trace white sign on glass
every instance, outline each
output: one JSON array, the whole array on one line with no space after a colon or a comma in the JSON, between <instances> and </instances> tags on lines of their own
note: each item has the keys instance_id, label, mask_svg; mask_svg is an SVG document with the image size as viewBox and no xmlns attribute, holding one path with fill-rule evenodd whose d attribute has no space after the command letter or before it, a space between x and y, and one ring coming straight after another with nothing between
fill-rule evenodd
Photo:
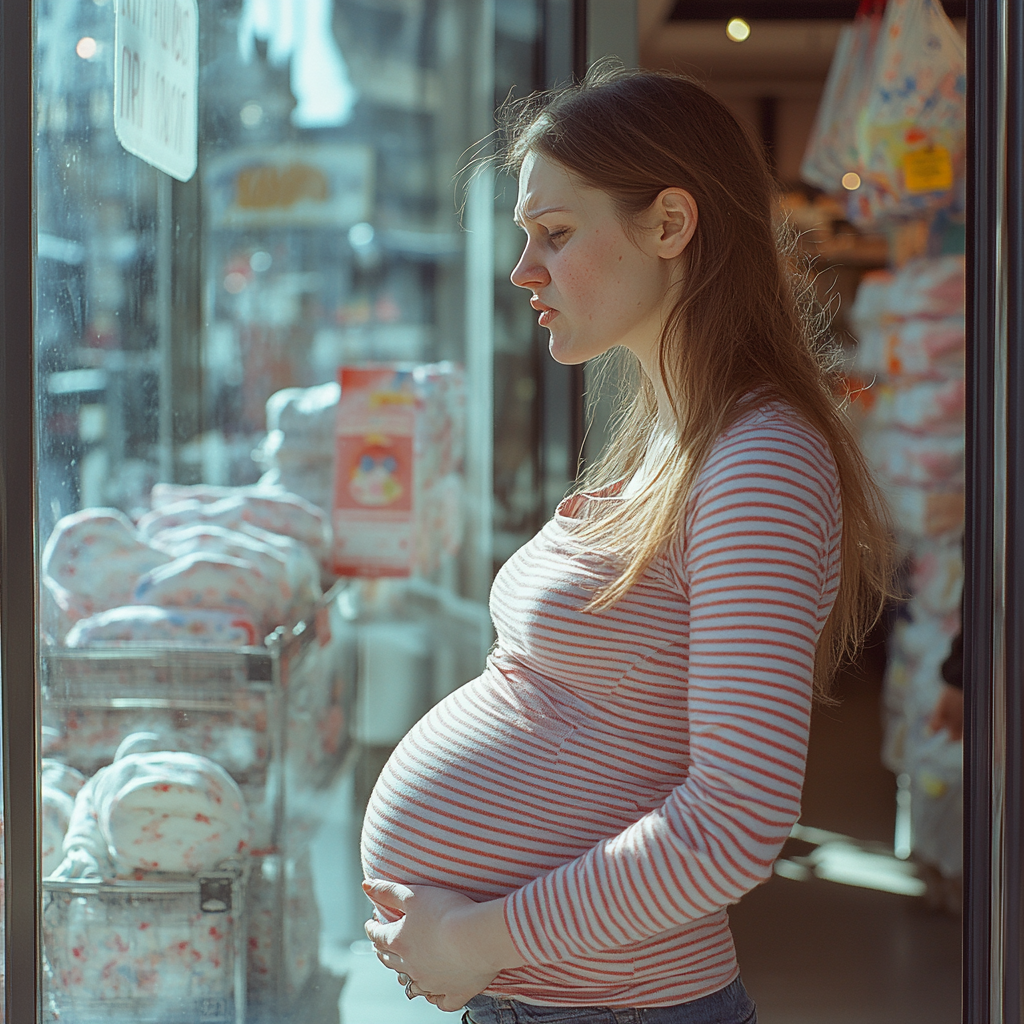
<instances>
[{"instance_id":1,"label":"white sign on glass","mask_svg":"<svg viewBox=\"0 0 1024 1024\"><path fill-rule=\"evenodd\" d=\"M117 137L126 150L181 181L190 180L197 167L198 129L198 63L199 21L197 0L115 0L115 56L114 123Z\"/></svg>"}]
</instances>

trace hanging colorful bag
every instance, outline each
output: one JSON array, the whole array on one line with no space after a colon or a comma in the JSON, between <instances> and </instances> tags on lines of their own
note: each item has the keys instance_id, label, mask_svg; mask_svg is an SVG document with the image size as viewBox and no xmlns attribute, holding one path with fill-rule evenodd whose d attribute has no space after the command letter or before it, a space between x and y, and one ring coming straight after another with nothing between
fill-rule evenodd
<instances>
[{"instance_id":1,"label":"hanging colorful bag","mask_svg":"<svg viewBox=\"0 0 1024 1024\"><path fill-rule=\"evenodd\" d=\"M801 179L830 194L843 193L842 179L846 173L859 171L859 159L856 135L856 121L873 84L873 69L885 0L862 0L855 21L841 29L813 129L801 166Z\"/></svg>"},{"instance_id":2,"label":"hanging colorful bag","mask_svg":"<svg viewBox=\"0 0 1024 1024\"><path fill-rule=\"evenodd\" d=\"M962 210L966 143L966 54L963 40L937 0L890 0L882 25L871 93L859 117L857 136L862 185L851 197L851 219L863 226L894 218L920 216L942 208Z\"/></svg>"}]
</instances>

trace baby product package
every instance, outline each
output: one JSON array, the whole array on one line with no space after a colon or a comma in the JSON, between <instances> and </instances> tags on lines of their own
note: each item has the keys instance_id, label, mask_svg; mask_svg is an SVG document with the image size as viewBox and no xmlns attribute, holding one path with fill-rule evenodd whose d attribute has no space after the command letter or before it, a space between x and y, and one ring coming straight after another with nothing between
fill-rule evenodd
<instances>
[{"instance_id":1,"label":"baby product package","mask_svg":"<svg viewBox=\"0 0 1024 1024\"><path fill-rule=\"evenodd\" d=\"M438 566L442 555L457 551L461 530L463 395L461 371L452 363L426 365L376 364L342 367L339 373L341 393L336 420L333 571L340 576L377 577L428 573Z\"/></svg>"}]
</instances>

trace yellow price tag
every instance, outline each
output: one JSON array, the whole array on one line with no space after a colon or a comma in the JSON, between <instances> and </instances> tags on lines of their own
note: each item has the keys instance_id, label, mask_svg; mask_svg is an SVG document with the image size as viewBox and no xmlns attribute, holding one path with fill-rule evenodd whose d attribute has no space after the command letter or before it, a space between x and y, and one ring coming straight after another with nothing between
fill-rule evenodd
<instances>
[{"instance_id":1,"label":"yellow price tag","mask_svg":"<svg viewBox=\"0 0 1024 1024\"><path fill-rule=\"evenodd\" d=\"M907 191L911 193L921 193L946 191L953 187L954 179L953 168L949 150L941 146L934 146L929 148L906 153L903 159L904 180Z\"/></svg>"}]
</instances>

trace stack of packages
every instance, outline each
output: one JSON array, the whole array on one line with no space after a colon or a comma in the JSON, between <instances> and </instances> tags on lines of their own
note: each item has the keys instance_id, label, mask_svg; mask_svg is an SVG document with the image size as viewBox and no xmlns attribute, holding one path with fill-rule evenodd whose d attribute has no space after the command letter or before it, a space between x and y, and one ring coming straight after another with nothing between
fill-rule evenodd
<instances>
[{"instance_id":1,"label":"stack of packages","mask_svg":"<svg viewBox=\"0 0 1024 1024\"><path fill-rule=\"evenodd\" d=\"M853 359L855 406L860 412L862 448L888 498L908 566L908 602L902 607L889 642L884 694L885 736L882 761L894 772L909 775L912 787L913 848L917 858L941 877L930 878L937 901L942 879L956 879L962 872L960 833L962 748L944 733L931 734L927 724L942 689L941 666L960 627L964 493L964 263L960 256L913 260L895 273L870 274L860 286L852 317L859 340Z\"/></svg>"},{"instance_id":2,"label":"stack of packages","mask_svg":"<svg viewBox=\"0 0 1024 1024\"><path fill-rule=\"evenodd\" d=\"M430 364L379 363L342 366L336 383L277 391L266 405L268 434L255 455L266 471L259 486L282 486L332 513L334 544L329 563L333 575L355 577L428 575L438 567L443 557L459 550L462 522L462 466L464 442L464 391L462 371L454 363Z\"/></svg>"},{"instance_id":3,"label":"stack of packages","mask_svg":"<svg viewBox=\"0 0 1024 1024\"><path fill-rule=\"evenodd\" d=\"M308 617L317 605L331 547L326 513L299 496L278 490L159 485L152 492L153 509L135 524L115 509L88 509L61 519L47 543L42 560L43 639L55 648L125 650L172 645L187 649L235 649L258 646L278 625L291 625ZM269 975L278 913L279 874L286 874L288 925L304 940L286 952L285 968L293 989L299 989L317 964L318 914L308 865L301 857L282 868L272 840L273 800L267 798L267 775L273 743L266 696L243 688L231 695L231 710L199 709L186 713L141 702L138 707L116 707L115 693L104 691L93 706L47 705L43 731L43 754L59 763L64 783L73 778L68 765L100 778L128 732L145 732L164 750L205 760L249 793L246 861L252 860L249 897L248 974L251 998L274 991L279 979ZM44 776L44 870L61 878L57 864L69 849L61 837L70 817L74 786L47 784ZM132 976L138 986L164 985L161 976L178 968L158 957L159 969ZM98 677L106 687L117 675L116 662L105 659ZM71 921L54 921L53 941L61 948ZM53 985L79 985L75 972L54 976ZM148 927L142 902L134 912L138 928ZM122 672L126 695L133 681L130 663ZM166 852L159 844L151 860L160 861ZM91 986L87 972L80 984Z\"/></svg>"},{"instance_id":4,"label":"stack of packages","mask_svg":"<svg viewBox=\"0 0 1024 1024\"><path fill-rule=\"evenodd\" d=\"M940 669L960 624L964 470L964 263L959 225L963 219L966 142L966 74L964 42L936 0L864 0L855 22L843 32L801 173L808 182L846 199L849 221L889 236L893 270L868 274L862 281L851 317L858 342L851 364L853 410L861 422L863 451L889 498L900 541L908 557L907 600L891 636L885 687L885 764L911 787L912 850L922 866L932 900L952 905L956 879L961 875L962 747L945 732L931 734L927 724L942 689Z\"/></svg>"},{"instance_id":5,"label":"stack of packages","mask_svg":"<svg viewBox=\"0 0 1024 1024\"><path fill-rule=\"evenodd\" d=\"M240 890L232 885L231 876L241 877L248 844L248 817L241 791L224 769L204 757L186 753L142 750L156 740L155 736L129 736L113 763L87 780L57 764L43 764L44 805L54 812L44 816L44 857L60 862L51 868L43 914L46 996L57 1016L71 1020L106 1019L116 1006L124 1019L190 1020L209 1006L231 1007L236 1001L235 962L245 949L239 931ZM228 877L216 905L203 904L199 884L147 900L127 891L199 878L213 873ZM139 883L119 895L117 881Z\"/></svg>"},{"instance_id":6,"label":"stack of packages","mask_svg":"<svg viewBox=\"0 0 1024 1024\"><path fill-rule=\"evenodd\" d=\"M278 486L301 496L325 511L331 507L334 463L335 427L340 390L339 383L332 382L309 388L289 388L276 392L266 403L267 435L255 456L267 471L260 481L260 486Z\"/></svg>"}]
</instances>

